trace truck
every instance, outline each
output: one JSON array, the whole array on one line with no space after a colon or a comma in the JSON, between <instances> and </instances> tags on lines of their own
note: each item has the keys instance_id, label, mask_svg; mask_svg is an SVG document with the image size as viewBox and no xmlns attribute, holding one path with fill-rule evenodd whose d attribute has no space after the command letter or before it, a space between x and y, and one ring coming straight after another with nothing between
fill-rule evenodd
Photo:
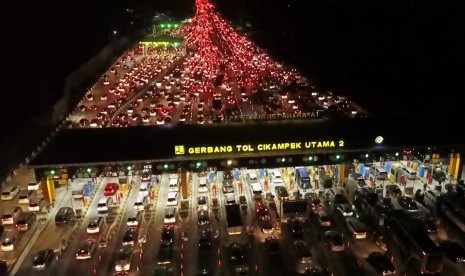
<instances>
[{"instance_id":1,"label":"truck","mask_svg":"<svg viewBox=\"0 0 465 276\"><path fill-rule=\"evenodd\" d=\"M227 230L229 235L237 235L242 233L242 222L240 210L240 205L236 203L228 205L225 206L226 210Z\"/></svg>"}]
</instances>

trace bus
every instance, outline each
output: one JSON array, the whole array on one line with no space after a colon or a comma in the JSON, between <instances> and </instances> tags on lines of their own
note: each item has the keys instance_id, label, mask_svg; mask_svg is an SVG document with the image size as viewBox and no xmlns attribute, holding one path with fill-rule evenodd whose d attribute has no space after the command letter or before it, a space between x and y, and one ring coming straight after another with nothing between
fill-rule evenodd
<instances>
[{"instance_id":1,"label":"bus","mask_svg":"<svg viewBox=\"0 0 465 276\"><path fill-rule=\"evenodd\" d=\"M311 181L307 171L306 168L302 167L299 167L295 168L295 180L298 188L304 195L307 191L307 189L311 189L312 188L311 183Z\"/></svg>"},{"instance_id":2,"label":"bus","mask_svg":"<svg viewBox=\"0 0 465 276\"><path fill-rule=\"evenodd\" d=\"M426 227L422 221L413 217L401 210L393 211L391 219L387 222L387 235L391 240L393 244L397 245L399 253L405 255L400 258L408 263L408 269L412 268L422 275L434 275L442 273L443 259L443 254L438 246L432 241L427 232ZM393 251L390 247L388 243L389 250Z\"/></svg>"}]
</instances>

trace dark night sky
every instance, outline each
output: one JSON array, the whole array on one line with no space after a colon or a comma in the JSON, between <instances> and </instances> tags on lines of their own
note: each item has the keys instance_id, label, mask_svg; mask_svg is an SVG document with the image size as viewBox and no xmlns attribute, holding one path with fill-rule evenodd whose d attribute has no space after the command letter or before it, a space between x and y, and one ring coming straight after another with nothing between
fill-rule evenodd
<instances>
[{"instance_id":1,"label":"dark night sky","mask_svg":"<svg viewBox=\"0 0 465 276\"><path fill-rule=\"evenodd\" d=\"M378 116L404 115L414 117L413 122L432 116L447 116L452 113L460 114L464 110L465 102L457 98L464 92L465 36L465 26L463 1L433 0L331 0L216 0L218 10L233 21L251 22L254 32L254 37L263 48L270 48L270 52L280 60L285 60L301 69L305 75L314 77L318 85L350 97ZM108 40L108 33L114 28L124 29L132 15L124 11L128 6L138 13L152 8L161 11L171 10L172 15L188 16L192 14L193 0L124 0L120 1L100 0L82 0L78 1L36 1L30 2L13 1L1 8L7 13L2 19L2 82L3 108L0 113L8 129L13 129L27 121L31 116L49 110L62 95L63 82L66 76L99 51ZM0 141L8 133L2 130Z\"/></svg>"}]
</instances>

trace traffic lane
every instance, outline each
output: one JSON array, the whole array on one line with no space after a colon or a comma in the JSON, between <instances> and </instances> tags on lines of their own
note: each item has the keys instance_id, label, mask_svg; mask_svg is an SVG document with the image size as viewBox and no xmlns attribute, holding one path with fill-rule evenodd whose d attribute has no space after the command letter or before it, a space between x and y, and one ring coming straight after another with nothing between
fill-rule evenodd
<instances>
[{"instance_id":1,"label":"traffic lane","mask_svg":"<svg viewBox=\"0 0 465 276\"><path fill-rule=\"evenodd\" d=\"M126 223L128 217L133 214L134 210L134 203L136 202L140 186L140 177L128 177L129 184L133 179L134 181L132 187L123 206L120 205L120 209L119 210L121 218L119 224L115 230L116 234L107 242L107 246L103 248L99 248L97 257L93 264L93 269L97 270L97 274L103 273L105 275L114 270L117 253L122 247L122 243L123 237L128 227ZM136 240L136 247L138 243Z\"/></svg>"},{"instance_id":2,"label":"traffic lane","mask_svg":"<svg viewBox=\"0 0 465 276\"><path fill-rule=\"evenodd\" d=\"M76 235L68 246L64 253L56 263L50 267L51 274L61 273L59 271L66 271L70 273L78 273L74 275L84 272L90 272L86 265L89 262L86 260L81 260L77 261L75 255L80 244L83 240L89 237L86 231L87 227L87 223L79 223L76 230ZM104 196L104 191L106 183L110 182L114 182L118 183L118 177L106 177L102 179L101 184L97 186L94 197L88 208L88 209L85 215L82 219L83 222L88 221L89 217L93 216L97 213L97 209L98 201L100 197ZM92 257L93 259L95 256L95 251ZM98 240L96 245L98 246Z\"/></svg>"},{"instance_id":3,"label":"traffic lane","mask_svg":"<svg viewBox=\"0 0 465 276\"><path fill-rule=\"evenodd\" d=\"M321 245L322 251L326 258L327 262L327 266L334 276L364 276L364 273L359 265L357 260L351 253L347 252L349 249L346 248L344 251L338 252L334 252L329 249L325 246Z\"/></svg>"},{"instance_id":4,"label":"traffic lane","mask_svg":"<svg viewBox=\"0 0 465 276\"><path fill-rule=\"evenodd\" d=\"M1 241L3 242L6 238L18 237L20 239L14 243L14 250L10 251L0 251L0 259L6 261L7 265L10 266L14 264L25 248L31 238L38 229L40 221L36 221L33 225L28 231L24 232L20 232L16 230L14 226L7 225L4 230Z\"/></svg>"},{"instance_id":5,"label":"traffic lane","mask_svg":"<svg viewBox=\"0 0 465 276\"><path fill-rule=\"evenodd\" d=\"M281 236L279 236L281 249L281 257L282 263L279 263L279 261L273 262L273 265L282 265L282 269L288 272L295 274L303 274L307 265L300 262L295 251L294 242L299 240L306 241L311 245L312 259L313 262L312 265L315 265L320 263L318 255L318 250L315 249L315 244L307 238L305 233L303 237L294 237L288 224L282 224L282 229Z\"/></svg>"},{"instance_id":6,"label":"traffic lane","mask_svg":"<svg viewBox=\"0 0 465 276\"><path fill-rule=\"evenodd\" d=\"M34 244L25 254L23 262L27 262L31 258L35 251L44 248L39 246L44 246L53 245L55 249L61 242L60 236L54 236L47 241L50 231L54 231L54 229L50 229L51 227L55 228L55 220L54 222L55 215L59 208L60 207L69 202L69 193L62 187L57 189L57 198L60 199L55 201L56 206L51 211L51 213L47 214L42 214L36 211L36 220L33 224L31 228L25 233L18 233L12 225L5 228L5 232L4 237L11 235L15 233L21 237L20 243L16 246L19 246L14 250L17 254L13 261L15 262L30 241L31 237L35 235L35 231L40 231L39 236L35 239ZM47 218L47 220L42 222L40 220L41 216ZM50 242L49 244L40 244L45 241ZM10 254L9 253L10 257L14 254ZM29 263L32 264L32 261Z\"/></svg>"},{"instance_id":7,"label":"traffic lane","mask_svg":"<svg viewBox=\"0 0 465 276\"><path fill-rule=\"evenodd\" d=\"M140 275L150 275L152 271L158 260L157 256L161 242L162 225L164 224L164 211L166 207L166 201L168 193L169 182L169 178L168 174L162 174L160 181L160 186L159 193L157 201L157 207L155 211L154 215L152 215L152 222L151 226L150 234L147 238L147 242L144 246L144 252L141 260L140 267ZM184 230L183 224L178 212L178 219L175 228L176 238L180 240L179 232ZM172 271L178 271L178 268L173 261L169 266Z\"/></svg>"}]
</instances>

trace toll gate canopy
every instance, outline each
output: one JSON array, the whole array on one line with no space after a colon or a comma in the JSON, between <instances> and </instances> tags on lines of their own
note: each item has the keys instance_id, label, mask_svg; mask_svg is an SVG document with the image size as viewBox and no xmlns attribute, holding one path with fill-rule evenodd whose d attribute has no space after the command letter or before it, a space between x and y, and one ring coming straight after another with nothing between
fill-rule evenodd
<instances>
[{"instance_id":1,"label":"toll gate canopy","mask_svg":"<svg viewBox=\"0 0 465 276\"><path fill-rule=\"evenodd\" d=\"M294 163L298 163L308 155L315 155L322 162L336 163L344 159L350 160L368 152L384 152L400 150L405 148L416 149L431 147L461 151L465 142L464 134L451 132L452 126L443 123L433 129L430 122L420 121L407 124L397 120L383 120L371 119L333 120L303 120L257 121L246 123L236 123L201 125L177 125L147 126L124 128L66 129L59 132L29 164L33 167L68 166L77 166L89 164L108 164L120 162L161 162L165 161L186 162L205 160L210 162L235 158L234 165L239 166L236 160L241 160L248 164L256 164L264 166L272 166L282 158L293 156Z\"/></svg>"}]
</instances>

